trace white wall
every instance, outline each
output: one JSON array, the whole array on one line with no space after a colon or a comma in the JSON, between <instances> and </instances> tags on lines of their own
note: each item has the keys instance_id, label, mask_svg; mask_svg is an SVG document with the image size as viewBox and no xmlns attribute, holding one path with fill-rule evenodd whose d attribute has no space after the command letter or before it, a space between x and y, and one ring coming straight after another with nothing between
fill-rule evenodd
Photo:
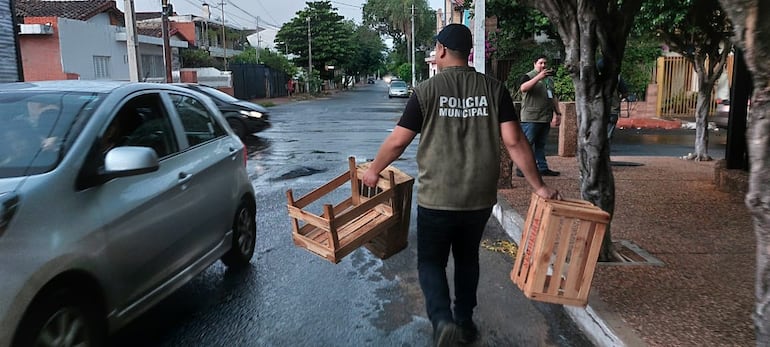
<instances>
[{"instance_id":1,"label":"white wall","mask_svg":"<svg viewBox=\"0 0 770 347\"><path fill-rule=\"evenodd\" d=\"M63 18L59 18L59 35L63 72L79 74L81 79L88 80L95 79L93 56L110 56L110 80L129 80L129 73L127 61L127 48L125 42L117 41L115 37L118 28L109 25L109 19L107 14L100 14L87 22Z\"/></svg>"}]
</instances>

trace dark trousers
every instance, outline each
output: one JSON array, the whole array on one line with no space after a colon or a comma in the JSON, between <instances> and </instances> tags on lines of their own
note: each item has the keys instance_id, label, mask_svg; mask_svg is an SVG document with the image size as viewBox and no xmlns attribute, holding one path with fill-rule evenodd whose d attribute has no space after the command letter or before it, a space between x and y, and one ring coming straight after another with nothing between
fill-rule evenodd
<instances>
[{"instance_id":1,"label":"dark trousers","mask_svg":"<svg viewBox=\"0 0 770 347\"><path fill-rule=\"evenodd\" d=\"M472 319L473 310L477 304L476 294L479 278L479 250L481 238L493 208L473 211L449 211L428 209L418 206L418 266L419 282L425 298L427 314L434 327L441 321L449 321L464 322ZM454 278L454 316L451 307L451 301L446 270L450 249L453 256L455 269Z\"/></svg>"},{"instance_id":2,"label":"dark trousers","mask_svg":"<svg viewBox=\"0 0 770 347\"><path fill-rule=\"evenodd\" d=\"M548 165L546 159L546 144L550 130L550 123L521 122L521 127L533 151L538 171L541 172L548 170Z\"/></svg>"}]
</instances>

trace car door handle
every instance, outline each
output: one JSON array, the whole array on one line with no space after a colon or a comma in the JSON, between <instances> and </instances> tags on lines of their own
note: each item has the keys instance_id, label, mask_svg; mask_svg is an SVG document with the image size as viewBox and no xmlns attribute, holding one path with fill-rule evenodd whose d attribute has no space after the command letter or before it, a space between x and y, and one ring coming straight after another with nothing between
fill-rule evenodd
<instances>
[{"instance_id":1,"label":"car door handle","mask_svg":"<svg viewBox=\"0 0 770 347\"><path fill-rule=\"evenodd\" d=\"M179 182L179 183L184 185L188 183L192 179L193 175L185 172L180 172L178 176Z\"/></svg>"}]
</instances>

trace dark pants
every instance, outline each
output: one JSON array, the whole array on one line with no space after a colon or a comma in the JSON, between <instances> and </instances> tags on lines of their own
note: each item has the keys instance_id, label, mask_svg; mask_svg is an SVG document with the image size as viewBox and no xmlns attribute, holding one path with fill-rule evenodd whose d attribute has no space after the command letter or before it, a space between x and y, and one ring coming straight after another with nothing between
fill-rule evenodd
<instances>
[{"instance_id":1,"label":"dark pants","mask_svg":"<svg viewBox=\"0 0 770 347\"><path fill-rule=\"evenodd\" d=\"M491 208L474 211L449 211L428 209L418 206L418 266L419 282L425 298L427 314L434 327L441 321L449 321L464 322L472 319L473 310L477 304L476 294L479 278L479 248L482 235L491 213ZM453 255L455 271L454 278L454 317L451 308L451 302L446 271L450 249Z\"/></svg>"},{"instance_id":2,"label":"dark pants","mask_svg":"<svg viewBox=\"0 0 770 347\"><path fill-rule=\"evenodd\" d=\"M521 127L533 151L538 171L541 172L548 170L548 165L546 159L546 144L550 130L550 123L521 122Z\"/></svg>"}]
</instances>

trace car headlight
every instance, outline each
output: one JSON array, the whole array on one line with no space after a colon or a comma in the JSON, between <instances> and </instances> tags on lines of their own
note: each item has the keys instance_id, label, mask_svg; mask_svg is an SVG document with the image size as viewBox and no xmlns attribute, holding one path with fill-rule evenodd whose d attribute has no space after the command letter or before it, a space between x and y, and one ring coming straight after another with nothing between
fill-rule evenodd
<instances>
[{"instance_id":1,"label":"car headlight","mask_svg":"<svg viewBox=\"0 0 770 347\"><path fill-rule=\"evenodd\" d=\"M263 114L259 112L255 111L252 111L240 110L239 113L248 117L257 118L262 118Z\"/></svg>"},{"instance_id":2,"label":"car headlight","mask_svg":"<svg viewBox=\"0 0 770 347\"><path fill-rule=\"evenodd\" d=\"M0 196L0 236L5 232L9 224L17 209L19 202L19 198L17 194L13 193L2 193Z\"/></svg>"}]
</instances>

